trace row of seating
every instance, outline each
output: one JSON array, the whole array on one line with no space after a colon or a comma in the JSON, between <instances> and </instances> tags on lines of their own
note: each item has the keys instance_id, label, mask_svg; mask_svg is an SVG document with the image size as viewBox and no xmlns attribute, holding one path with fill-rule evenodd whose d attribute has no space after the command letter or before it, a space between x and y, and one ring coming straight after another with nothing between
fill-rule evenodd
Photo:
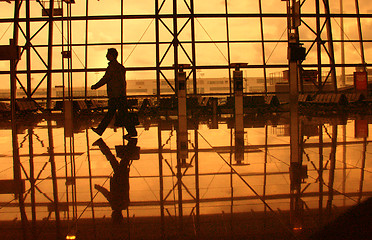
<instances>
[{"instance_id":1,"label":"row of seating","mask_svg":"<svg viewBox=\"0 0 372 240\"><path fill-rule=\"evenodd\" d=\"M298 100L301 105L310 106L344 106L352 104L369 102L362 93L322 93L320 94L300 94ZM234 97L188 97L186 101L187 109L191 111L198 111L202 113L227 113L235 108L235 104ZM173 95L168 97L163 97L158 100L154 97L140 99L132 97L128 97L128 105L130 109L146 114L158 114L162 111L176 111L178 106L178 99ZM243 105L244 109L261 109L275 111L281 104L277 96L273 95L265 96L243 96ZM103 112L107 107L107 100L91 100L73 100L73 112L79 114L89 114L97 112ZM35 113L39 111L44 112L43 106L32 99L17 99L16 104L16 109L17 113ZM9 114L11 110L9 102L0 102L0 115ZM51 112L63 112L64 106L64 102L60 100L55 102Z\"/></svg>"},{"instance_id":2,"label":"row of seating","mask_svg":"<svg viewBox=\"0 0 372 240\"><path fill-rule=\"evenodd\" d=\"M323 93L321 94L312 95L310 94L300 94L298 100L300 104L324 105L338 105L343 106L351 104L360 103L361 103L366 100L366 97L361 93Z\"/></svg>"}]
</instances>

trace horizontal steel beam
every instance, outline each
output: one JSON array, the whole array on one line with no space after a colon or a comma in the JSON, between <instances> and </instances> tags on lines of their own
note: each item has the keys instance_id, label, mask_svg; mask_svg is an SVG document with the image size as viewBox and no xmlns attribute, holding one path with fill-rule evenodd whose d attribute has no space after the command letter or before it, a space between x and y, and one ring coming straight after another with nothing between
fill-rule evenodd
<instances>
[{"instance_id":1,"label":"horizontal steel beam","mask_svg":"<svg viewBox=\"0 0 372 240\"><path fill-rule=\"evenodd\" d=\"M223 13L219 14L218 13L204 14L177 14L178 19L194 17L195 18L227 18L261 18L259 17L268 18L280 18L287 19L288 14L284 13L265 13L261 14L257 13L250 13L232 14L234 13L227 14ZM111 15L89 16L72 16L68 19L72 21L87 20L109 20L134 19L157 19L167 18L172 19L174 18L173 14L159 14L159 18L155 15ZM340 13L324 14L302 13L301 16L303 18L313 18L317 17L326 18L324 17L338 18L342 17L345 18L358 18L356 17L365 18L372 18L372 14L338 14ZM38 17L29 19L30 22L43 22L49 20L49 18ZM66 20L66 18L58 17L54 17L50 19L54 21L59 21ZM7 22L12 22L15 20L11 18L5 19L0 19L0 23ZM19 22L25 22L29 20L25 18L19 18Z\"/></svg>"}]
</instances>

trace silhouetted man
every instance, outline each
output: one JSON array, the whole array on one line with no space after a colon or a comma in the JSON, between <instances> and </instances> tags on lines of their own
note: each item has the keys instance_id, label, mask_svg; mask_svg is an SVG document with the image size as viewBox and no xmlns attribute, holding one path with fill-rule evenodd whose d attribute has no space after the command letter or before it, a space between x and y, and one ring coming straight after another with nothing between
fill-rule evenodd
<instances>
[{"instance_id":1,"label":"silhouetted man","mask_svg":"<svg viewBox=\"0 0 372 240\"><path fill-rule=\"evenodd\" d=\"M123 219L122 211L128 208L130 202L129 195L129 175L131 156L135 150L137 142L137 138L132 138L128 140L128 143L120 154L121 161L119 163L118 161L104 141L103 142L102 137L92 144L96 147L97 145L110 163L114 172L113 176L110 179L110 191L103 187L99 185L95 184L95 189L102 193L108 201L112 209L112 221L115 223L120 223Z\"/></svg>"},{"instance_id":2,"label":"silhouetted man","mask_svg":"<svg viewBox=\"0 0 372 240\"><path fill-rule=\"evenodd\" d=\"M126 82L125 75L126 71L124 66L120 64L117 60L118 53L116 49L110 47L107 52L106 57L109 61L108 68L107 68L104 76L95 84L91 86L91 89L97 89L106 84L107 84L107 94L109 99L108 104L108 111L102 120L97 128L92 128L92 130L101 136L115 115L115 114L118 109L118 114L120 121L124 121L124 125L128 133L125 137L133 137L137 136L137 132L134 123L128 118L128 110L126 94Z\"/></svg>"}]
</instances>

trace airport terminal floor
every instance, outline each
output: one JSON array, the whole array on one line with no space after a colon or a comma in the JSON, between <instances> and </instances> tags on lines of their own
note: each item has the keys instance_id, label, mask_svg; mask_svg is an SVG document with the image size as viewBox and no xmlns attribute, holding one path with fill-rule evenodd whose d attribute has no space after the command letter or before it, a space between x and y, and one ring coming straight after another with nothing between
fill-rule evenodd
<instances>
[{"instance_id":1,"label":"airport terminal floor","mask_svg":"<svg viewBox=\"0 0 372 240\"><path fill-rule=\"evenodd\" d=\"M125 128L110 126L101 137L91 130L91 126L97 126L102 116L79 116L69 123L58 117L26 118L15 123L5 120L1 120L0 139L1 148L0 175L0 231L3 239L323 239L310 237L317 233L331 231L333 224L346 213L361 205L372 195L371 130L368 118L336 118L300 117L301 132L300 159L296 162L291 161L291 146L289 116L284 114L274 119L244 119L244 134L238 137L244 142L237 141L230 115L221 116L215 121L210 119L197 121L189 118L186 136L179 134L176 118L143 118L137 128L138 134L137 138L125 138ZM348 224L338 223L336 233L346 231L355 238L340 237L336 239L370 239L371 221L363 222L363 210L349 216ZM357 238L362 232L366 238Z\"/></svg>"}]
</instances>

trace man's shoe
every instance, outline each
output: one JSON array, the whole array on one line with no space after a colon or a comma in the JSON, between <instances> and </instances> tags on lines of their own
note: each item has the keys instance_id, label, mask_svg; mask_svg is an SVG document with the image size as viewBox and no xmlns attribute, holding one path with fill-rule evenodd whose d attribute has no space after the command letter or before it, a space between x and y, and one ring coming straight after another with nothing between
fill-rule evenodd
<instances>
[{"instance_id":1,"label":"man's shoe","mask_svg":"<svg viewBox=\"0 0 372 240\"><path fill-rule=\"evenodd\" d=\"M129 134L129 133L125 135L124 138L124 139L128 139L132 138L137 137L137 134Z\"/></svg>"},{"instance_id":2,"label":"man's shoe","mask_svg":"<svg viewBox=\"0 0 372 240\"><path fill-rule=\"evenodd\" d=\"M93 131L100 136L103 134L103 132L102 134L99 130L98 132L98 129L93 127L91 128L92 130Z\"/></svg>"}]
</instances>

